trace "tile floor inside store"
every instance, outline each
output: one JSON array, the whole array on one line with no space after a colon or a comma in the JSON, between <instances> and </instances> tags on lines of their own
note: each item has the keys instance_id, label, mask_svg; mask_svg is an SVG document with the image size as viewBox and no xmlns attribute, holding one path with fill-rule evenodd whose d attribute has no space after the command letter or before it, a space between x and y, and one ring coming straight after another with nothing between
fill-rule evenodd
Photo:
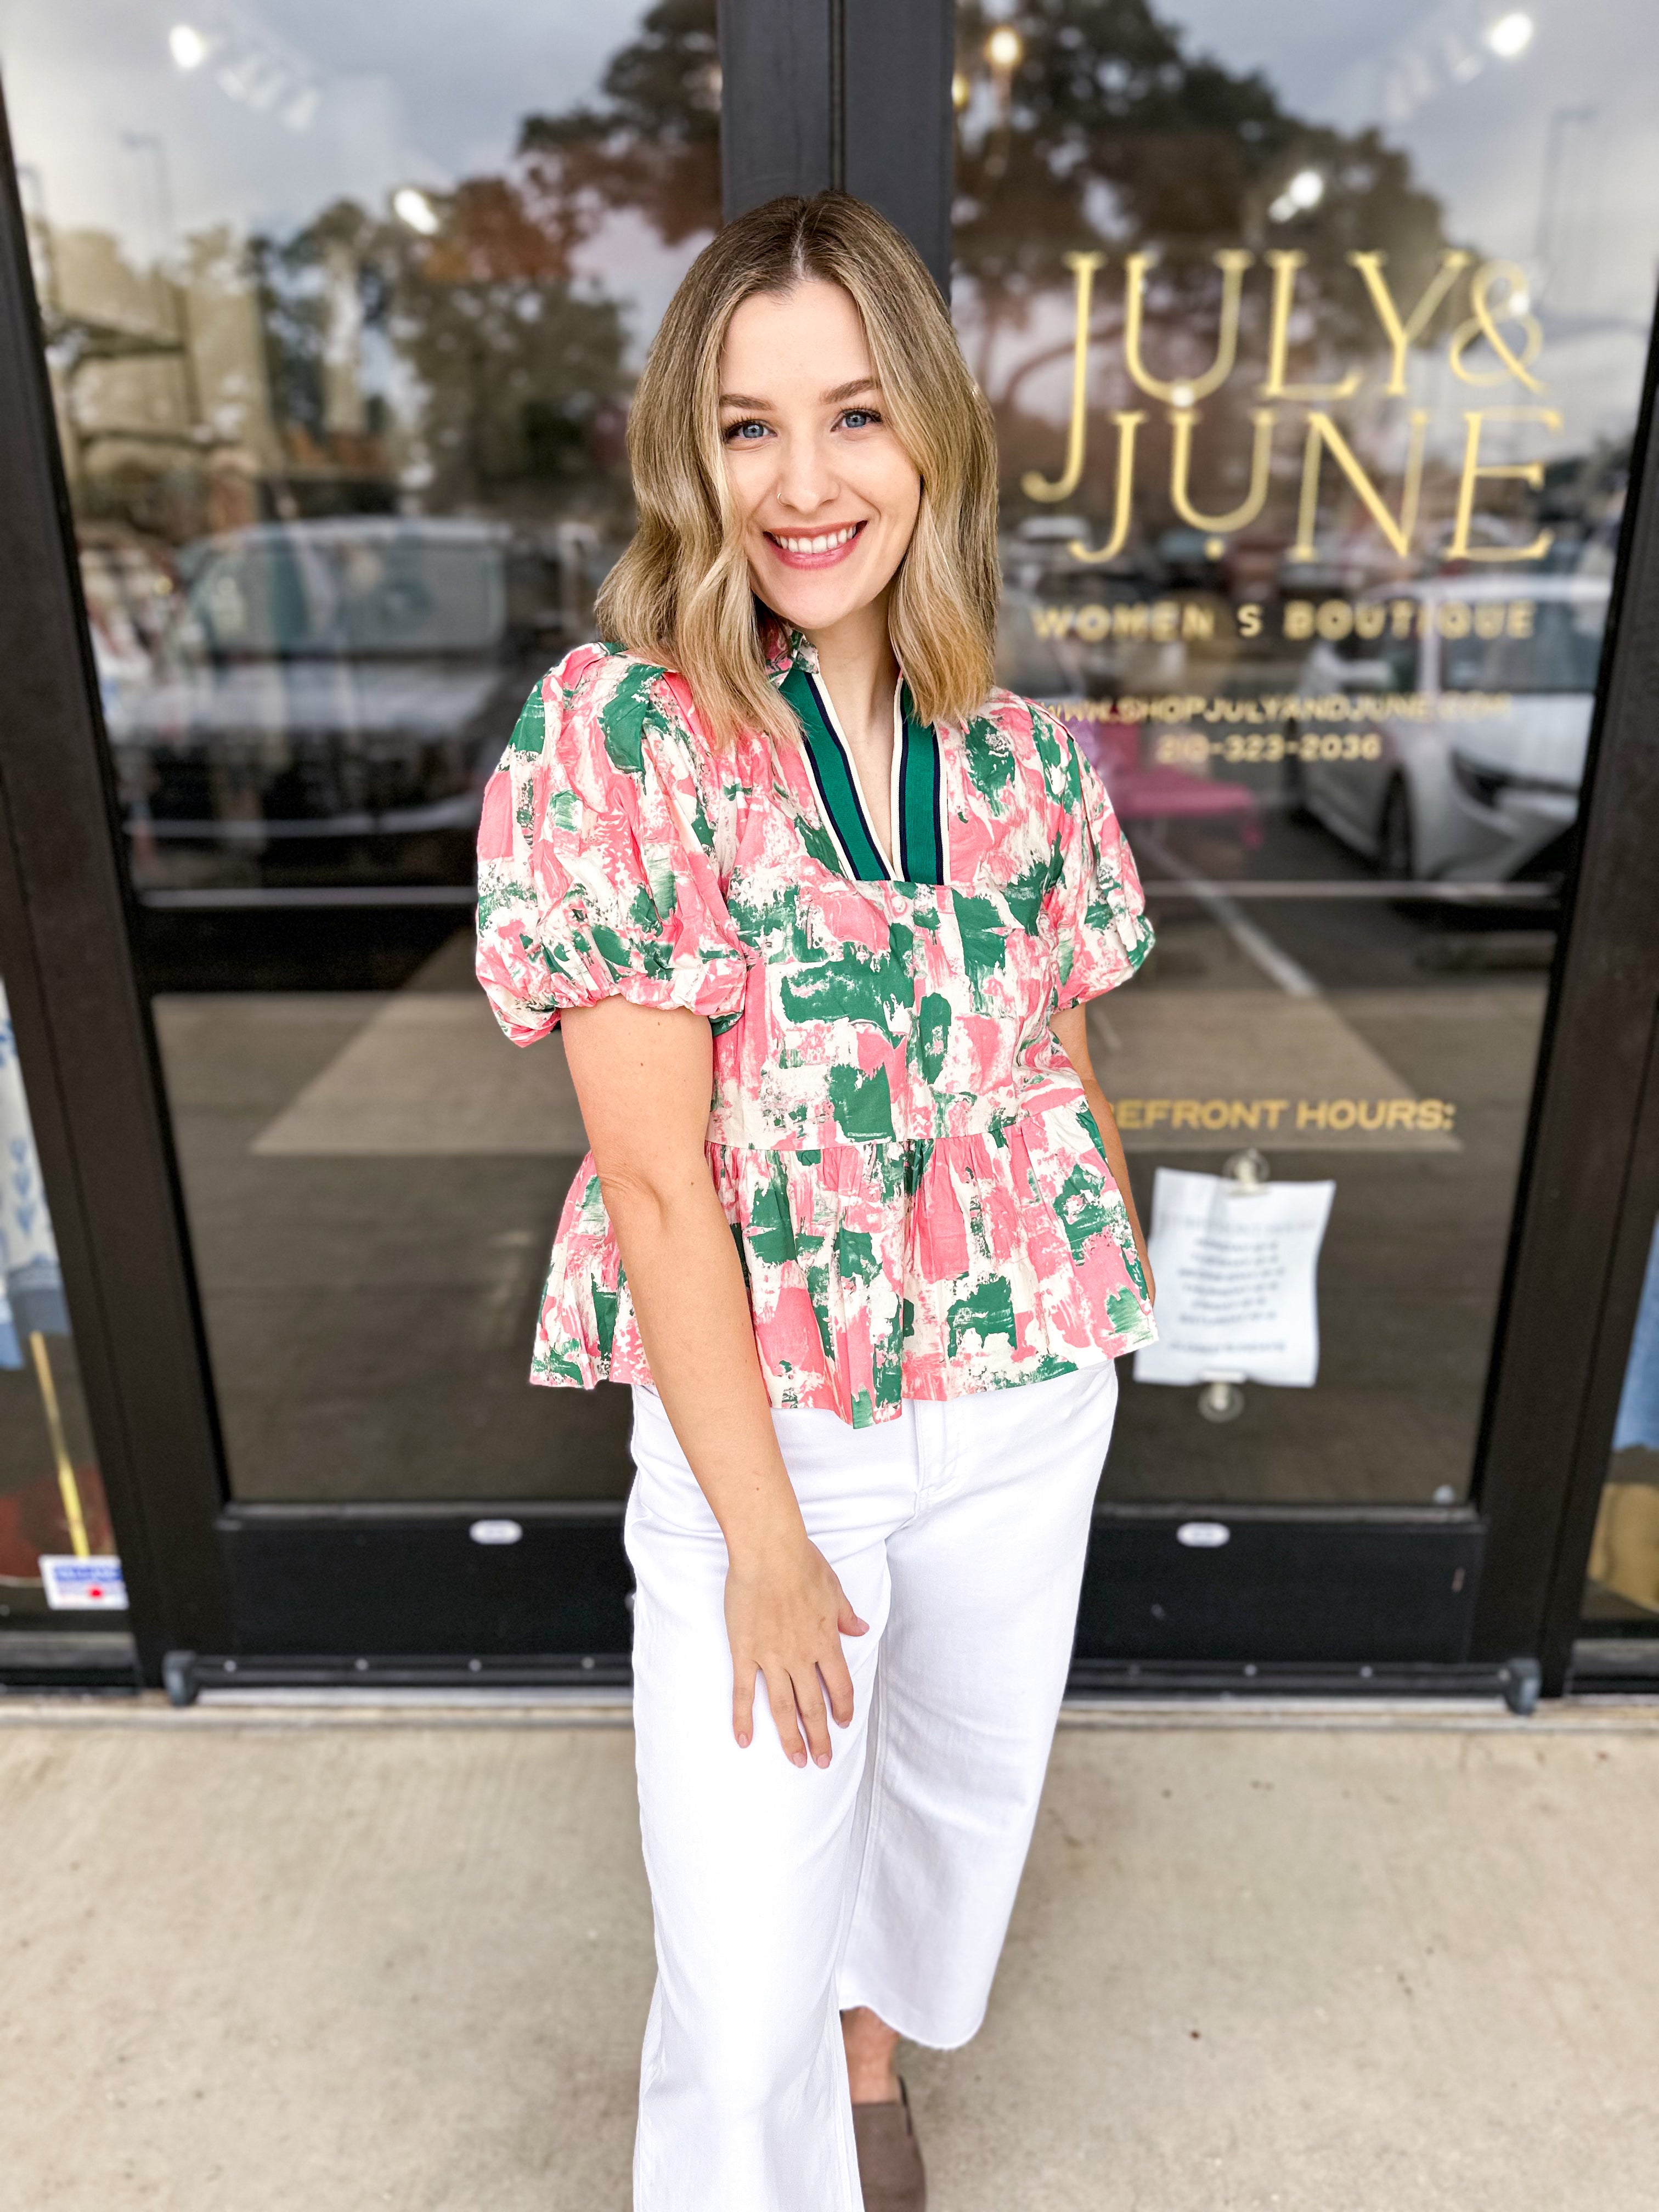
<instances>
[{"instance_id":1,"label":"tile floor inside store","mask_svg":"<svg viewBox=\"0 0 1659 2212\"><path fill-rule=\"evenodd\" d=\"M1121 1709L1067 1715L987 2027L964 2052L904 2060L933 2174L932 2212L1648 2212L1659 2169L1659 2013L1652 1995L1659 1941L1659 1709L1549 1709L1529 1723L1459 1708L1388 1718L1358 1708L1289 1714ZM579 1724L539 1711L110 1709L0 1705L0 1954L7 1960L0 2212L626 2212L636 2056L653 1966L624 1708Z\"/></svg>"}]
</instances>

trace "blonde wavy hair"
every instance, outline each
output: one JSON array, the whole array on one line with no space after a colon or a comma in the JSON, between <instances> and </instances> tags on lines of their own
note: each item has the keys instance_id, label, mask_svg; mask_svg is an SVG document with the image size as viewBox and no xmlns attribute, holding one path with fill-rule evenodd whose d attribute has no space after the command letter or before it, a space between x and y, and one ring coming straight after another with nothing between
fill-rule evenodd
<instances>
[{"instance_id":1,"label":"blonde wavy hair","mask_svg":"<svg viewBox=\"0 0 1659 2212\"><path fill-rule=\"evenodd\" d=\"M629 421L628 445L640 520L632 542L599 591L595 611L604 635L685 678L713 743L725 747L744 728L793 738L799 725L766 672L768 611L752 592L739 518L727 485L718 405L720 360L729 322L738 305L755 294L783 295L813 279L841 285L858 307L887 418L922 479L919 519L895 580L889 631L921 722L963 721L981 706L993 684L999 577L996 548L997 461L992 416L963 362L944 301L905 237L869 205L841 191L812 197L776 198L726 224L696 259L672 300L645 364Z\"/></svg>"}]
</instances>

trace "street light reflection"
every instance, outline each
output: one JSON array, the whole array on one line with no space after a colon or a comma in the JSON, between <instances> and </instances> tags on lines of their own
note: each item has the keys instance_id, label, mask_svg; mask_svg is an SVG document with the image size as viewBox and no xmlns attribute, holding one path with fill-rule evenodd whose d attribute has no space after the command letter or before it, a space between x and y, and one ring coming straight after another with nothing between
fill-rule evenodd
<instances>
[{"instance_id":1,"label":"street light reflection","mask_svg":"<svg viewBox=\"0 0 1659 2212\"><path fill-rule=\"evenodd\" d=\"M1534 39L1535 26L1533 17L1523 10L1512 10L1497 18L1486 29L1486 40L1491 50L1502 59L1515 59L1524 52Z\"/></svg>"}]
</instances>

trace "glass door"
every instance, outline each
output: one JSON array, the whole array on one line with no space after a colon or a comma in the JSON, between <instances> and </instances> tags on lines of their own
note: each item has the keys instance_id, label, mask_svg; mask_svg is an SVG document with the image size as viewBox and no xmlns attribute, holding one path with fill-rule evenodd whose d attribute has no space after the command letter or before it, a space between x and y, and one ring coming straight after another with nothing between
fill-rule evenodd
<instances>
[{"instance_id":1,"label":"glass door","mask_svg":"<svg viewBox=\"0 0 1659 2212\"><path fill-rule=\"evenodd\" d=\"M556 1394L525 1387L538 1292L562 1194L584 1142L558 1043L520 1056L499 1035L471 975L472 847L480 790L533 683L591 629L592 592L630 528L623 435L629 387L664 301L718 218L718 83L712 11L496 4L467 26L278 0L256 12L76 0L59 11L0 4L0 46L103 709L202 1297L232 1500L248 1503L617 1498L625 1480L619 1394Z\"/></svg>"},{"instance_id":2,"label":"glass door","mask_svg":"<svg viewBox=\"0 0 1659 2212\"><path fill-rule=\"evenodd\" d=\"M1004 681L1050 702L1104 774L1145 873L1159 945L1134 984L1094 1010L1093 1047L1159 1248L1164 1347L1127 1373L1085 1610L1085 1648L1122 1658L1460 1660L1468 1653L1490 1500L1474 1492L1530 1108L1585 799L1593 714L1652 306L1645 134L1656 64L1633 0L1378 15L1356 0L1243 15L1211 0L1105 9L963 3L957 11L953 313L996 417L1003 468ZM630 386L665 300L720 213L720 84L714 2L590 10L495 0L474 28L279 0L256 12L0 0L0 53L119 836L212 1390L200 1424L223 1584L228 1650L269 1653L621 1654L628 1642L617 1520L628 1474L622 1396L529 1389L528 1353L548 1245L583 1139L557 1041L517 1054L471 981L471 841L482 781L540 672L591 628L592 592L630 527L623 433ZM726 179L848 184L925 230L939 167L868 123L898 70L936 94L896 23L848 9L840 47L729 0L720 20L734 70L799 33L772 112L727 115ZM799 175L747 159L786 120Z\"/></svg>"},{"instance_id":3,"label":"glass door","mask_svg":"<svg viewBox=\"0 0 1659 2212\"><path fill-rule=\"evenodd\" d=\"M58 1255L8 1001L0 984L0 1666L18 1641L41 1632L125 1627L126 1589L84 1402Z\"/></svg>"},{"instance_id":4,"label":"glass door","mask_svg":"<svg viewBox=\"0 0 1659 2212\"><path fill-rule=\"evenodd\" d=\"M1581 789L1650 331L1654 228L1643 184L1659 60L1635 1L1381 12L1362 0L1244 11L1208 0L1113 9L960 5L953 314L994 413L1003 460L1004 680L1050 702L1103 774L1145 876L1158 945L1135 982L1091 1011L1094 1058L1119 1117L1160 1279L1162 1346L1133 1360L1102 1494L1127 1540L1170 1508L1200 1550L1249 1534L1238 1514L1467 1532L1486 1379ZM1430 1544L1444 1657L1466 1633L1478 1560ZM1187 1580L1197 1612L1115 1621L1121 1649L1176 1651L1201 1626L1204 1582Z\"/></svg>"},{"instance_id":5,"label":"glass door","mask_svg":"<svg viewBox=\"0 0 1659 2212\"><path fill-rule=\"evenodd\" d=\"M1611 1448L1592 1540L1583 1596L1582 1632L1586 1638L1616 1639L1644 1647L1631 1653L1651 1668L1659 1654L1659 1220L1648 1240L1638 1314L1620 1383Z\"/></svg>"}]
</instances>

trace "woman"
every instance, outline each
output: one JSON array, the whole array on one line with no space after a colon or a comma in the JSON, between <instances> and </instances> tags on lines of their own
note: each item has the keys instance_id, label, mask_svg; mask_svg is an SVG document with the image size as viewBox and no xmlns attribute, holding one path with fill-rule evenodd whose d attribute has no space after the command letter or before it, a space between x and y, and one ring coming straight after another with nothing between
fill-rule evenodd
<instances>
[{"instance_id":1,"label":"woman","mask_svg":"<svg viewBox=\"0 0 1659 2212\"><path fill-rule=\"evenodd\" d=\"M1152 1338L1151 1279L1115 1123L1089 1064L1084 1002L1127 978L1151 945L1138 879L1098 781L1048 714L992 687L996 593L994 437L936 290L907 242L855 199L776 200L727 226L696 260L669 307L641 381L629 433L641 522L597 609L608 643L574 651L539 686L487 792L480 836L478 974L509 1036L528 1044L560 1024L592 1151L565 1201L537 1340L534 1380L632 1384L636 1764L659 1971L643 2053L634 2191L642 2212L907 2212L924 2204L921 2165L892 2057L898 2037L952 2048L977 2030L1026 1851L1069 1657L1088 1523L1115 1406L1115 1356Z\"/></svg>"}]
</instances>

